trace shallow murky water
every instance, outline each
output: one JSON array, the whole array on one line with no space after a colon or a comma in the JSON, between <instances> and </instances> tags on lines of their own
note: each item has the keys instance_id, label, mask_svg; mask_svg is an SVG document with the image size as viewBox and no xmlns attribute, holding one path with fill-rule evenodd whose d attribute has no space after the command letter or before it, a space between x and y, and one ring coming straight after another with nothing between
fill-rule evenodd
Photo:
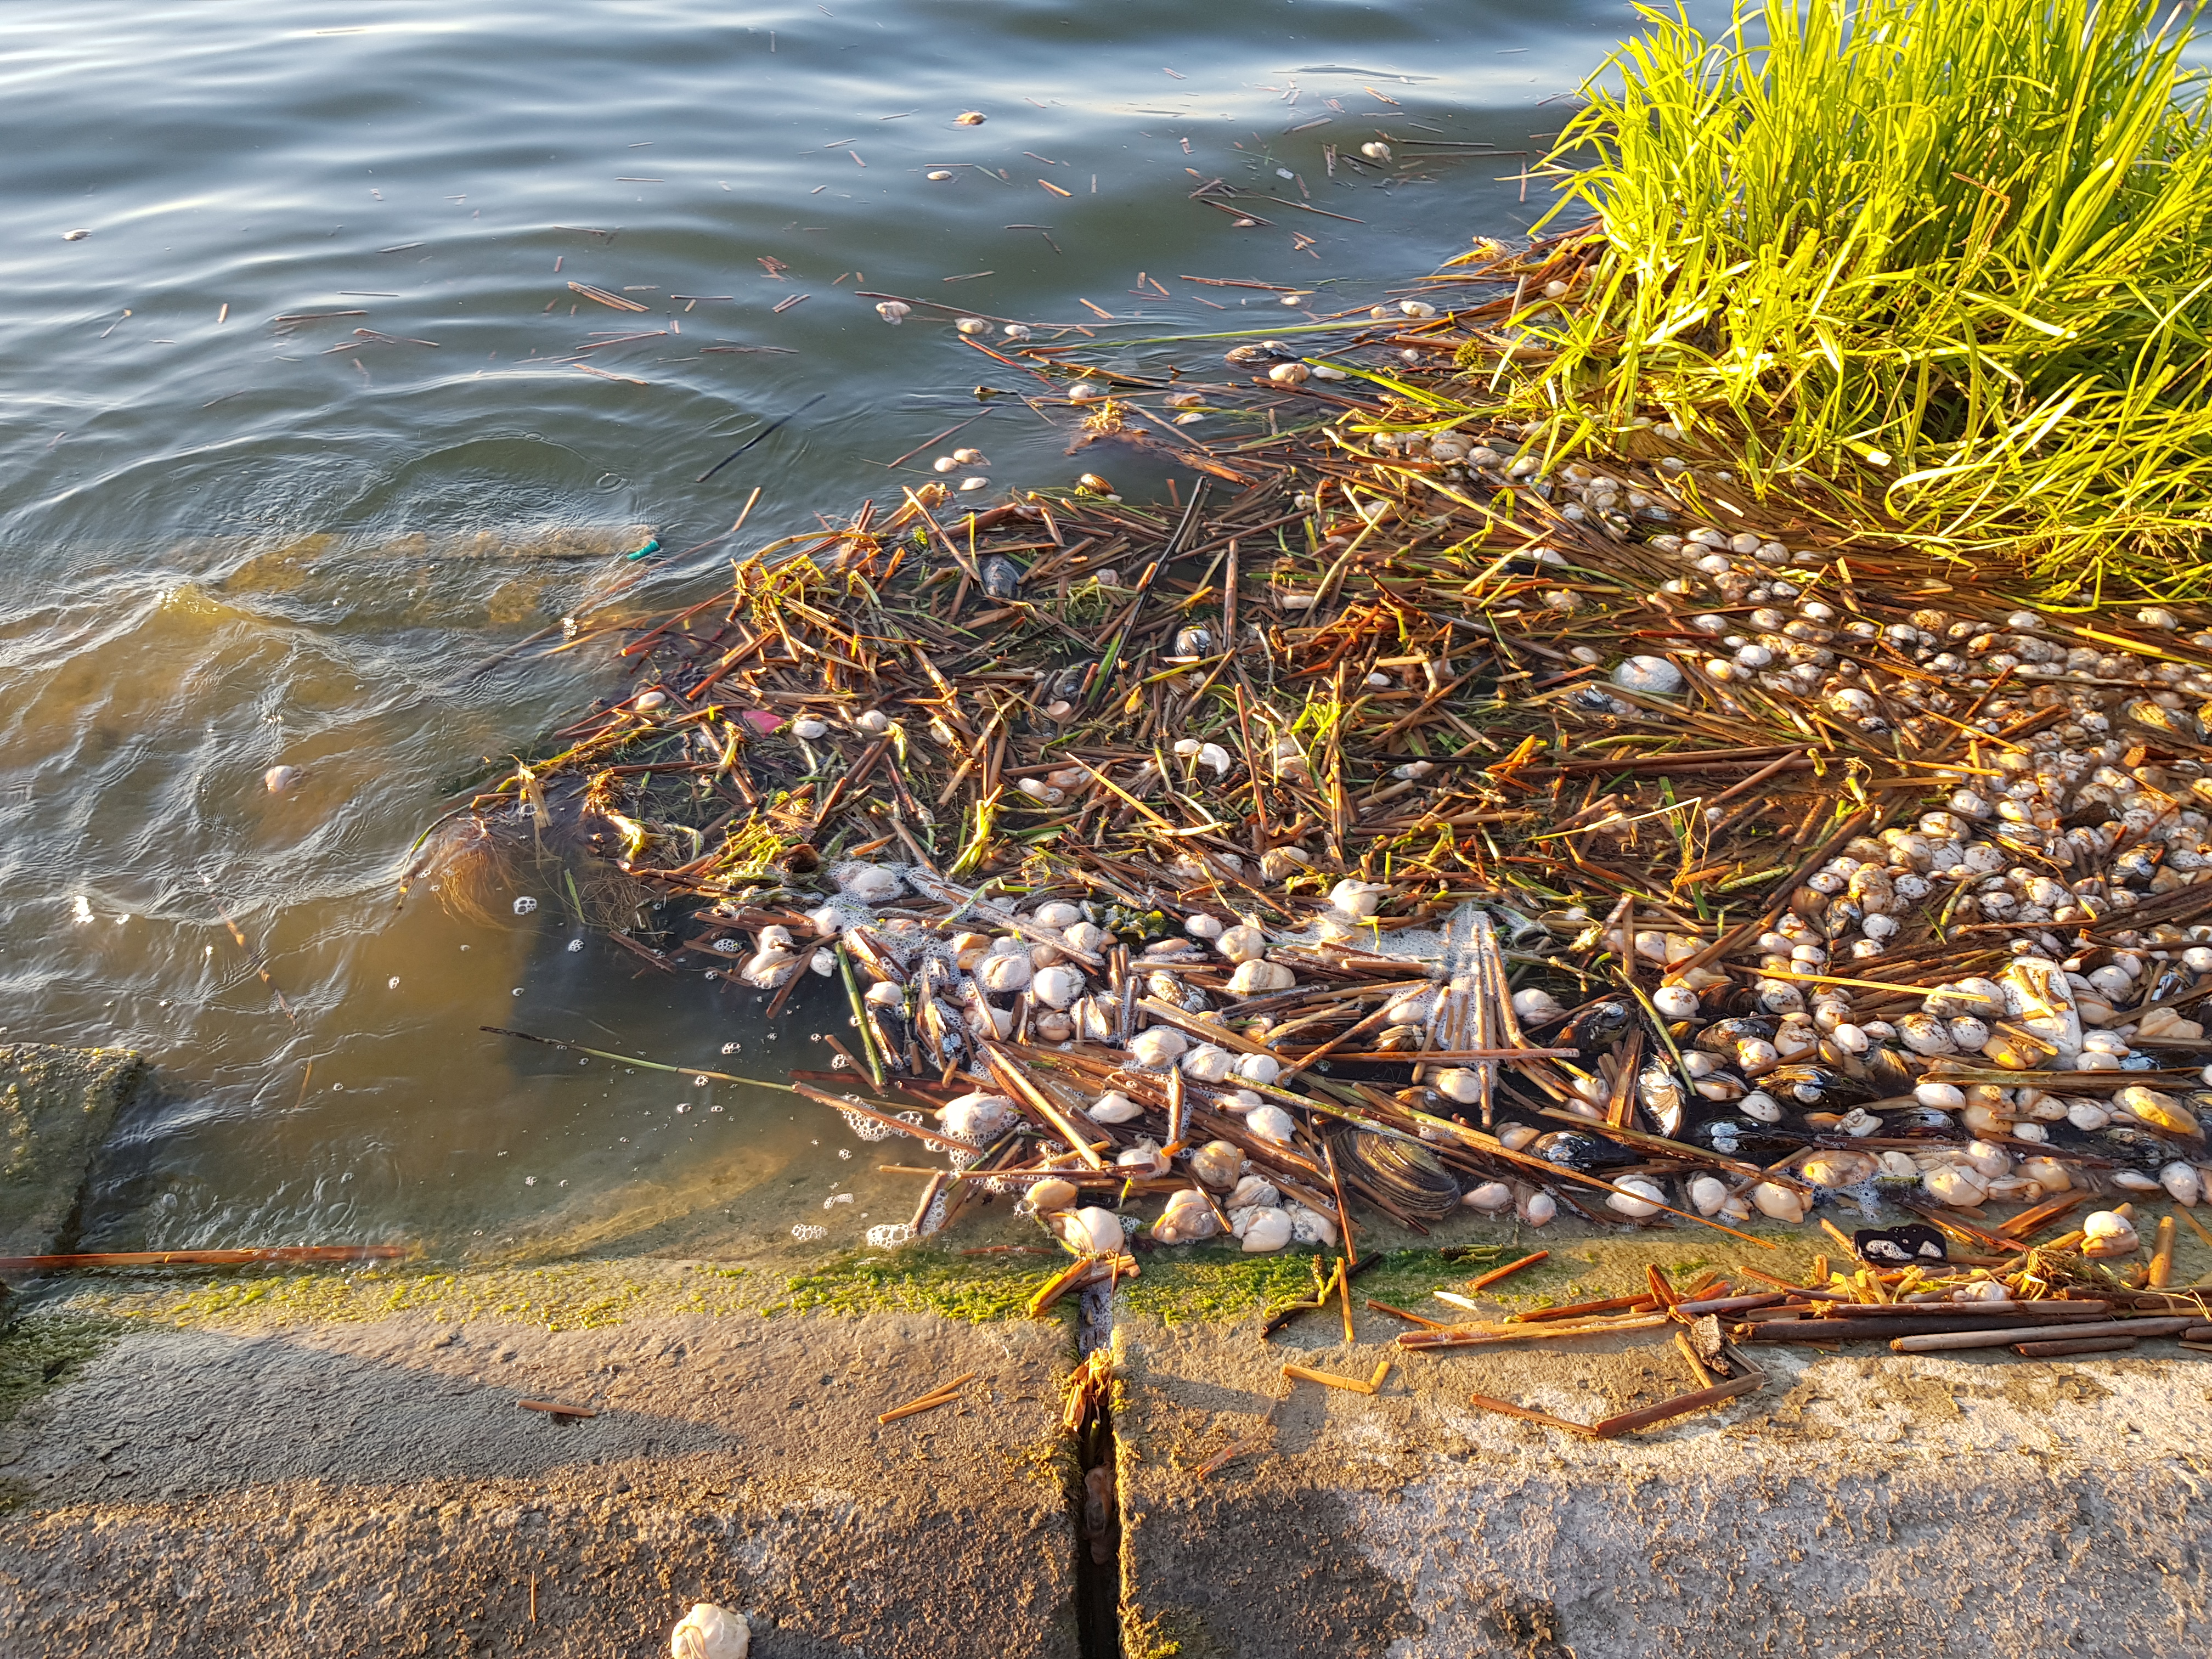
<instances>
[{"instance_id":1,"label":"shallow murky water","mask_svg":"<svg viewBox=\"0 0 2212 1659\"><path fill-rule=\"evenodd\" d=\"M1161 336L1267 325L1275 295L1187 277L1312 286L1317 307L1364 305L1485 233L1511 234L1537 214L1514 174L1626 14L1582 0L1532 15L1492 3L933 6L890 0L726 8L682 3L463 9L376 0L296 6L15 3L0 52L0 1021L7 1038L137 1046L159 1064L162 1099L131 1122L85 1241L107 1249L419 1238L443 1249L755 1248L813 1222L840 1243L909 1212L916 1185L824 1111L786 1095L611 1066L482 1034L507 1025L682 1065L770 1074L828 1059L805 1040L843 1012L802 995L770 1036L756 1003L697 977L665 978L578 921L549 871L519 873L535 912L467 920L395 888L416 835L474 777L611 683L604 657L494 659L615 580L647 536L679 551L721 532L758 486L747 535L769 538L914 478L884 465L980 410L970 389L997 368L939 325L884 326L860 290L958 301L994 315L1090 325L1136 362L1164 361ZM985 411L968 433L1001 489L1065 481L1064 436L1019 410ZM671 604L714 569L724 546L653 564L639 599ZM1188 196L1217 176L1276 198L1248 228ZM822 392L823 400L705 485L696 477L755 430ZM1397 166L1328 165L1380 133L1397 143ZM1125 494L1155 491L1158 465L1110 456ZM300 769L289 795L263 787L275 765Z\"/></svg>"}]
</instances>

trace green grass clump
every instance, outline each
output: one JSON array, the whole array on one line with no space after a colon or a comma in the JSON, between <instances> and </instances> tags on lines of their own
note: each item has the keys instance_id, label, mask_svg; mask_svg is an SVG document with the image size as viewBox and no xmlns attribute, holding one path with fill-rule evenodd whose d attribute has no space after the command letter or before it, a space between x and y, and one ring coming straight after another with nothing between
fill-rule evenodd
<instances>
[{"instance_id":1,"label":"green grass clump","mask_svg":"<svg viewBox=\"0 0 2212 1659\"><path fill-rule=\"evenodd\" d=\"M2203 549L2212 502L2212 100L2184 59L2190 15L2073 0L1778 0L1711 39L1681 15L1644 9L1648 26L1595 76L1550 159L1563 194L1552 215L1594 209L1601 248L1560 313L1531 291L1517 317L1528 342L1515 397L1528 412L1563 413L1567 442L1602 444L1658 411L1763 489L1779 483L1882 504L1894 530L1939 551L2024 562L2054 598L2094 599L2102 586L2130 584L2170 596L2212 590Z\"/></svg>"}]
</instances>

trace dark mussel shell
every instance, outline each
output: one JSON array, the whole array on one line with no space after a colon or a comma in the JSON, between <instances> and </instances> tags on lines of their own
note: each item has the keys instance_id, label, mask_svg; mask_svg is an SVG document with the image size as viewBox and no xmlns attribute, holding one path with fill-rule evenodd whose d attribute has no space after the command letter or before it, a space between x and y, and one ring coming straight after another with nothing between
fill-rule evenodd
<instances>
[{"instance_id":1,"label":"dark mussel shell","mask_svg":"<svg viewBox=\"0 0 2212 1659\"><path fill-rule=\"evenodd\" d=\"M1782 1024L1778 1018L1762 1016L1741 1016L1718 1020L1705 1027L1693 1040L1692 1046L1706 1053L1733 1059L1740 1042L1746 1040L1771 1042Z\"/></svg>"},{"instance_id":2,"label":"dark mussel shell","mask_svg":"<svg viewBox=\"0 0 2212 1659\"><path fill-rule=\"evenodd\" d=\"M1557 1046L1577 1048L1586 1057L1618 1043L1635 1024L1638 1017L1634 1006L1624 999L1608 998L1574 1009L1556 1039Z\"/></svg>"},{"instance_id":3,"label":"dark mussel shell","mask_svg":"<svg viewBox=\"0 0 2212 1659\"><path fill-rule=\"evenodd\" d=\"M1857 1229L1851 1235L1852 1246L1860 1259L1879 1267L1891 1268L1919 1263L1947 1261L1948 1248L1943 1235L1932 1226L1918 1223L1910 1223L1887 1229Z\"/></svg>"},{"instance_id":4,"label":"dark mussel shell","mask_svg":"<svg viewBox=\"0 0 2212 1659\"><path fill-rule=\"evenodd\" d=\"M1003 555L994 555L982 561L980 569L982 588L988 598L1003 600L1013 598L1019 589L1024 574L1020 567Z\"/></svg>"},{"instance_id":5,"label":"dark mussel shell","mask_svg":"<svg viewBox=\"0 0 2212 1659\"><path fill-rule=\"evenodd\" d=\"M1419 1220L1438 1220L1455 1213L1460 1204L1459 1181L1433 1152L1423 1146L1358 1129L1342 1131L1335 1143L1339 1158L1347 1175L1364 1182L1403 1212Z\"/></svg>"},{"instance_id":6,"label":"dark mussel shell","mask_svg":"<svg viewBox=\"0 0 2212 1659\"><path fill-rule=\"evenodd\" d=\"M1765 1165L1777 1161L1811 1144L1811 1137L1785 1123L1769 1125L1744 1115L1720 1115L1696 1124L1686 1137L1689 1143L1733 1158Z\"/></svg>"},{"instance_id":7,"label":"dark mussel shell","mask_svg":"<svg viewBox=\"0 0 2212 1659\"><path fill-rule=\"evenodd\" d=\"M2148 1006L2170 1001L2189 988L2193 976L2179 966L2169 966L2160 973L2153 988L2144 1000Z\"/></svg>"},{"instance_id":8,"label":"dark mussel shell","mask_svg":"<svg viewBox=\"0 0 2212 1659\"><path fill-rule=\"evenodd\" d=\"M1897 1097L1911 1093L1918 1079L1901 1053L1884 1046L1875 1046L1859 1057L1854 1070L1876 1091L1877 1097Z\"/></svg>"},{"instance_id":9,"label":"dark mussel shell","mask_svg":"<svg viewBox=\"0 0 2212 1659\"><path fill-rule=\"evenodd\" d=\"M1803 1063L1790 1063L1772 1067L1759 1077L1759 1086L1784 1104L1802 1109L1840 1109L1877 1097L1870 1085L1822 1066Z\"/></svg>"},{"instance_id":10,"label":"dark mussel shell","mask_svg":"<svg viewBox=\"0 0 2212 1659\"><path fill-rule=\"evenodd\" d=\"M2113 1124L2103 1129L2082 1133L2072 1132L2064 1126L2053 1125L2052 1140L2064 1147L2075 1148L2110 1160L2117 1165L2154 1175L2163 1165L2177 1158L2179 1143L2131 1125Z\"/></svg>"},{"instance_id":11,"label":"dark mussel shell","mask_svg":"<svg viewBox=\"0 0 2212 1659\"><path fill-rule=\"evenodd\" d=\"M1595 1135L1573 1130L1557 1130L1540 1136L1525 1149L1529 1154L1548 1162L1586 1173L1640 1161L1640 1155Z\"/></svg>"}]
</instances>

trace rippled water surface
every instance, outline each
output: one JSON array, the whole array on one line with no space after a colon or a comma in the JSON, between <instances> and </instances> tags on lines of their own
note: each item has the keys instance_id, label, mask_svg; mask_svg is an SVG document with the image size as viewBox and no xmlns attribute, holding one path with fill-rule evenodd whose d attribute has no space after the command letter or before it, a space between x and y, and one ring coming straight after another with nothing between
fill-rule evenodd
<instances>
[{"instance_id":1,"label":"rippled water surface","mask_svg":"<svg viewBox=\"0 0 2212 1659\"><path fill-rule=\"evenodd\" d=\"M87 1244L125 1248L401 1238L447 1249L754 1248L813 1221L842 1241L909 1212L916 1185L821 1109L780 1094L616 1066L482 1035L498 1024L684 1065L768 1074L827 1060L806 1038L843 1012L802 996L773 1033L725 988L654 974L544 890L530 915L454 916L422 890L395 902L411 842L474 777L614 683L605 657L500 655L638 567L619 556L653 536L670 551L635 595L650 603L701 590L724 548L683 559L761 489L746 532L767 539L915 478L884 465L979 410L970 389L996 368L939 324L885 327L862 289L1096 328L1102 341L1267 325L1274 295L1188 277L1311 286L1316 307L1366 304L1485 234L1524 228L1541 203L1512 176L1627 18L1620 6L1409 3L836 4L120 4L12 0L0 46L0 1021L7 1039L136 1046L158 1063L161 1098L133 1119L88 1217ZM1016 409L969 428L999 488L1066 482L1064 437ZM1276 196L1248 228L1188 195L1216 177ZM763 422L823 398L706 485L693 480ZM1398 148L1389 167L1328 163L1381 135ZM1162 482L1133 461L1116 483L1134 495ZM289 795L263 787L277 764L301 771Z\"/></svg>"}]
</instances>

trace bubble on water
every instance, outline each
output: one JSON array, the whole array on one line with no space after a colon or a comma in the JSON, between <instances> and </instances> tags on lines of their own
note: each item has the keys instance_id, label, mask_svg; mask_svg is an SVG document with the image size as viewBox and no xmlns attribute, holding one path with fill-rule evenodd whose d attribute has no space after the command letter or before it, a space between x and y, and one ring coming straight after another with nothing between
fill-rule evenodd
<instances>
[{"instance_id":1,"label":"bubble on water","mask_svg":"<svg viewBox=\"0 0 2212 1659\"><path fill-rule=\"evenodd\" d=\"M582 939L570 940L567 946L567 950L571 953L580 952L584 948L585 943Z\"/></svg>"},{"instance_id":2,"label":"bubble on water","mask_svg":"<svg viewBox=\"0 0 2212 1659\"><path fill-rule=\"evenodd\" d=\"M398 989L400 984L400 976L393 975L388 979L387 988L394 990Z\"/></svg>"},{"instance_id":3,"label":"bubble on water","mask_svg":"<svg viewBox=\"0 0 2212 1659\"><path fill-rule=\"evenodd\" d=\"M734 1054L740 1052L742 1046L740 1042L734 1041L724 1043L721 1048L721 1052L725 1054Z\"/></svg>"},{"instance_id":4,"label":"bubble on water","mask_svg":"<svg viewBox=\"0 0 2212 1659\"><path fill-rule=\"evenodd\" d=\"M90 922L94 918L90 902L86 896L80 894L74 896L72 906L74 921L80 924Z\"/></svg>"},{"instance_id":5,"label":"bubble on water","mask_svg":"<svg viewBox=\"0 0 2212 1659\"><path fill-rule=\"evenodd\" d=\"M725 1109L722 1105L717 1103L710 1106L708 1109L713 1113L719 1114L723 1112Z\"/></svg>"},{"instance_id":6,"label":"bubble on water","mask_svg":"<svg viewBox=\"0 0 2212 1659\"><path fill-rule=\"evenodd\" d=\"M913 1237L914 1231L910 1224L902 1223L881 1224L866 1230L864 1241L869 1248L886 1249L902 1244Z\"/></svg>"},{"instance_id":7,"label":"bubble on water","mask_svg":"<svg viewBox=\"0 0 2212 1659\"><path fill-rule=\"evenodd\" d=\"M853 1155L851 1150L848 1148L839 1148L837 1155L842 1159L850 1159Z\"/></svg>"},{"instance_id":8,"label":"bubble on water","mask_svg":"<svg viewBox=\"0 0 2212 1659\"><path fill-rule=\"evenodd\" d=\"M679 1114L686 1113L690 1109L688 1102L676 1105L675 1110Z\"/></svg>"},{"instance_id":9,"label":"bubble on water","mask_svg":"<svg viewBox=\"0 0 2212 1659\"><path fill-rule=\"evenodd\" d=\"M519 998L524 994L522 988L515 988L511 994L513 997Z\"/></svg>"},{"instance_id":10,"label":"bubble on water","mask_svg":"<svg viewBox=\"0 0 2212 1659\"><path fill-rule=\"evenodd\" d=\"M538 1182L538 1177L534 1176L524 1177L524 1184L528 1187L534 1187Z\"/></svg>"},{"instance_id":11,"label":"bubble on water","mask_svg":"<svg viewBox=\"0 0 2212 1659\"><path fill-rule=\"evenodd\" d=\"M826 1226L812 1224L798 1224L792 1228L791 1234L793 1239L801 1242L816 1242L827 1238L829 1231Z\"/></svg>"},{"instance_id":12,"label":"bubble on water","mask_svg":"<svg viewBox=\"0 0 2212 1659\"><path fill-rule=\"evenodd\" d=\"M704 1075L698 1075L694 1078L694 1085L697 1087L706 1087L709 1085L710 1079Z\"/></svg>"},{"instance_id":13,"label":"bubble on water","mask_svg":"<svg viewBox=\"0 0 2212 1659\"><path fill-rule=\"evenodd\" d=\"M534 897L525 896L515 898L513 908L514 913L518 915L526 915L534 912L538 907L538 901Z\"/></svg>"}]
</instances>

